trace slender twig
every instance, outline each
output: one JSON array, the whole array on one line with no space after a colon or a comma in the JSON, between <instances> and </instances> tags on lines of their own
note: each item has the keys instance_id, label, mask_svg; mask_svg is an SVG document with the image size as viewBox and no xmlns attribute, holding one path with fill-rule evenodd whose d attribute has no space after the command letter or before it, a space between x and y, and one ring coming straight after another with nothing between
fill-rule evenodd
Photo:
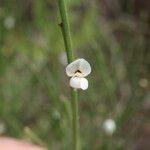
<instances>
[{"instance_id":1,"label":"slender twig","mask_svg":"<svg viewBox=\"0 0 150 150\"><path fill-rule=\"evenodd\" d=\"M60 24L63 36L65 46L67 55L68 63L72 62L74 59L74 57L72 47L72 43L71 39L70 28L68 19L68 15L66 7L66 1L64 0L58 0L59 8L62 21L62 23ZM71 89L72 106L72 144L73 142L72 148L73 150L77 150L78 148L78 95L77 90L73 89Z\"/></svg>"},{"instance_id":2,"label":"slender twig","mask_svg":"<svg viewBox=\"0 0 150 150\"><path fill-rule=\"evenodd\" d=\"M73 112L72 116L73 115L72 121L73 139L72 137L73 143L73 149L76 150L78 149L78 94L76 90L74 90L76 89L72 90L72 114Z\"/></svg>"},{"instance_id":3,"label":"slender twig","mask_svg":"<svg viewBox=\"0 0 150 150\"><path fill-rule=\"evenodd\" d=\"M68 63L72 62L74 58L72 47L72 43L71 39L70 28L68 19L68 15L66 7L66 3L65 0L58 0L59 8L62 21L62 23L60 25L61 27L64 40L64 42L66 50L67 55Z\"/></svg>"}]
</instances>

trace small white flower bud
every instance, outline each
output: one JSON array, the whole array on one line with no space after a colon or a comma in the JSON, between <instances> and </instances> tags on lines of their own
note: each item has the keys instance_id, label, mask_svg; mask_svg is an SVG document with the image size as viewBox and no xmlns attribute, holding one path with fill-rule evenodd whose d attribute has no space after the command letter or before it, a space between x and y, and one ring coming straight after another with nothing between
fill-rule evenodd
<instances>
[{"instance_id":1,"label":"small white flower bud","mask_svg":"<svg viewBox=\"0 0 150 150\"><path fill-rule=\"evenodd\" d=\"M72 88L86 90L88 87L88 80L85 78L76 77L72 77L70 80L70 85Z\"/></svg>"},{"instance_id":2,"label":"small white flower bud","mask_svg":"<svg viewBox=\"0 0 150 150\"><path fill-rule=\"evenodd\" d=\"M106 119L108 120L105 120L103 124L103 128L106 133L106 134L111 135L115 132L116 128L116 124L114 120L110 119Z\"/></svg>"}]
</instances>

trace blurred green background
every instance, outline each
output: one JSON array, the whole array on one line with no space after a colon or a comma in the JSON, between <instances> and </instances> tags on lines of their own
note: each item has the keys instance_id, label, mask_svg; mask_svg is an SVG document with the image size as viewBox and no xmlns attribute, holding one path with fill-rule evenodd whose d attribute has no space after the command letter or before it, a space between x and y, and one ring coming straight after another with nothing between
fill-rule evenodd
<instances>
[{"instance_id":1,"label":"blurred green background","mask_svg":"<svg viewBox=\"0 0 150 150\"><path fill-rule=\"evenodd\" d=\"M89 83L89 88L85 91L79 91L80 126L81 144L83 150L146 150L150 149L150 123L148 114L150 110L150 88L149 84L150 68L150 0L144 0L66 0L69 11L69 16L73 41L73 47L77 57L84 58L89 61L92 67L92 74L88 77ZM70 91L68 78L65 73L66 58L62 35L59 27L60 19L58 8L57 1L51 0L0 0L0 135L14 137L28 140L40 145L48 147L51 150L71 150L71 119L70 96ZM116 129L111 133L104 127L107 119L113 119Z\"/></svg>"}]
</instances>

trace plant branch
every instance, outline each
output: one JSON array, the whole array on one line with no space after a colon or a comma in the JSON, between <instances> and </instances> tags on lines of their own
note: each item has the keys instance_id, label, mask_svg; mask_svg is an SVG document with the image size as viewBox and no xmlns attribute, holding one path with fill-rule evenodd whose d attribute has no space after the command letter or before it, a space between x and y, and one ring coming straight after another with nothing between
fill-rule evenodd
<instances>
[{"instance_id":1,"label":"plant branch","mask_svg":"<svg viewBox=\"0 0 150 150\"><path fill-rule=\"evenodd\" d=\"M60 24L63 36L65 46L67 55L68 63L71 63L74 59L74 57L72 47L72 42L71 38L70 29L68 18L68 15L66 5L66 1L64 0L58 0L60 15L61 15L62 23ZM72 148L74 150L78 150L78 94L77 90L73 89L71 89L72 108L72 145L73 143Z\"/></svg>"},{"instance_id":2,"label":"plant branch","mask_svg":"<svg viewBox=\"0 0 150 150\"><path fill-rule=\"evenodd\" d=\"M66 4L65 0L58 0L59 8L62 21L62 23L60 24L62 31L64 42L66 50L67 55L68 63L71 63L73 60L74 59L72 47L72 43L70 29L68 18L68 12L67 14Z\"/></svg>"}]
</instances>

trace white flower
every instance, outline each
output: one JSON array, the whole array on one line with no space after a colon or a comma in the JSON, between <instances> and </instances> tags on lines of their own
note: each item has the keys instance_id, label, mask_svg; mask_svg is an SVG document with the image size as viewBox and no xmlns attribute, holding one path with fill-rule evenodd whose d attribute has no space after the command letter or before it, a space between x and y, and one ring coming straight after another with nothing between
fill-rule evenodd
<instances>
[{"instance_id":1,"label":"white flower","mask_svg":"<svg viewBox=\"0 0 150 150\"><path fill-rule=\"evenodd\" d=\"M114 120L110 119L106 119L108 120L105 120L103 124L103 128L106 133L106 134L111 135L115 132L116 128L116 124Z\"/></svg>"},{"instance_id":2,"label":"white flower","mask_svg":"<svg viewBox=\"0 0 150 150\"><path fill-rule=\"evenodd\" d=\"M89 63L84 59L78 59L69 64L66 68L66 74L70 77L71 77L70 81L70 85L72 88L86 90L88 87L88 80L85 78L83 77L85 77L91 73L91 67Z\"/></svg>"}]
</instances>

